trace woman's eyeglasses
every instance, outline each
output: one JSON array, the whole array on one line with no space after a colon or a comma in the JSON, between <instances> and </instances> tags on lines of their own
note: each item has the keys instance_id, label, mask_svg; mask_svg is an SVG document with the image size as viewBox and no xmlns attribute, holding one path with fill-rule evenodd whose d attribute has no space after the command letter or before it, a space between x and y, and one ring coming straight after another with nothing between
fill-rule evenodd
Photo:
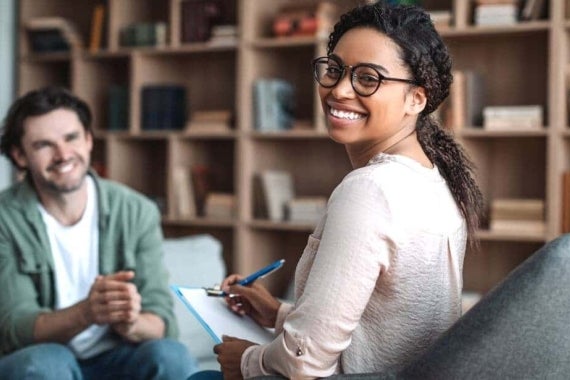
<instances>
[{"instance_id":1,"label":"woman's eyeglasses","mask_svg":"<svg viewBox=\"0 0 570 380\"><path fill-rule=\"evenodd\" d=\"M383 81L397 81L411 84L415 84L415 80L387 77L380 73L376 65L369 63L364 63L353 66L344 65L333 57L320 57L313 60L313 72L315 80L323 87L328 88L332 88L336 86L344 76L347 71L350 71L350 80L352 87L357 94L364 97L373 95L378 89Z\"/></svg>"}]
</instances>

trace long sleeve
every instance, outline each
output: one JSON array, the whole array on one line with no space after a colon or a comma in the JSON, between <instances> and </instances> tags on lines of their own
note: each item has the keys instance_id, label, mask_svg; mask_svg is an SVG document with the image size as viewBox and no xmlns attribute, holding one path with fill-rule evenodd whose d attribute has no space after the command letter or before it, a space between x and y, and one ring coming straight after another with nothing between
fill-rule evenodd
<instances>
[{"instance_id":1,"label":"long sleeve","mask_svg":"<svg viewBox=\"0 0 570 380\"><path fill-rule=\"evenodd\" d=\"M381 192L373 182L363 183L362 179L358 181L346 180L336 189L330 199L320 243L315 237L311 237L299 264L296 277L299 273L299 267L310 267L300 298L285 319L282 331L271 344L249 348L242 357L242 373L245 378L261 375L277 373L290 378L308 378L325 377L338 372L340 354L350 345L352 333L357 327L379 277L386 269L389 263L390 241L382 232L390 229L390 214Z\"/></svg>"},{"instance_id":2,"label":"long sleeve","mask_svg":"<svg viewBox=\"0 0 570 380\"><path fill-rule=\"evenodd\" d=\"M39 313L52 311L54 297L54 291L51 279L50 254L47 248L47 237L42 227L39 213L37 209L37 199L27 181L23 181L0 194L0 290L0 348L0 356L6 354L30 344L34 341L33 335L34 323Z\"/></svg>"},{"instance_id":3,"label":"long sleeve","mask_svg":"<svg viewBox=\"0 0 570 380\"><path fill-rule=\"evenodd\" d=\"M402 367L429 347L460 315L461 271L465 249L466 233L465 222L445 182L436 168L426 168L406 157L380 154L365 167L351 172L334 191L329 200L326 213L311 236L297 266L295 277L296 304L286 315L282 329L274 341L266 345L250 347L242 356L241 367L244 378L273 373L297 379L324 377L337 373L375 372Z\"/></svg>"}]
</instances>

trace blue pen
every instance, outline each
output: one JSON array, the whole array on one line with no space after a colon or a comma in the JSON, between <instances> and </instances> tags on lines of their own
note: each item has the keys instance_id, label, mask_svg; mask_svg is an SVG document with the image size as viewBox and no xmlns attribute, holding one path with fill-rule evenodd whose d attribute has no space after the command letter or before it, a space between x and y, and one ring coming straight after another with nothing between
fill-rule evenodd
<instances>
[{"instance_id":1,"label":"blue pen","mask_svg":"<svg viewBox=\"0 0 570 380\"><path fill-rule=\"evenodd\" d=\"M247 286L251 284L255 281L266 276L282 267L285 261L284 259L280 259L259 270L239 281L236 283L242 286ZM219 297L226 296L228 295L218 287L212 288L204 288L208 296L215 296Z\"/></svg>"}]
</instances>

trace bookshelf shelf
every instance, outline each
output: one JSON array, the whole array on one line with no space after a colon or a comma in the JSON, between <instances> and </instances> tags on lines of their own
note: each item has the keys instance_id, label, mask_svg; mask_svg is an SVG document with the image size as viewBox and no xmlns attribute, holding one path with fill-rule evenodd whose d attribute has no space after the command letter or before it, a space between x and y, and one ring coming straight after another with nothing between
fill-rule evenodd
<instances>
[{"instance_id":1,"label":"bookshelf shelf","mask_svg":"<svg viewBox=\"0 0 570 380\"><path fill-rule=\"evenodd\" d=\"M551 27L550 21L530 21L513 25L501 26L470 26L463 28L454 28L452 27L448 29L440 30L440 34L445 38L478 36L487 35L491 36L496 35L501 35L524 34L549 31Z\"/></svg>"},{"instance_id":2,"label":"bookshelf shelf","mask_svg":"<svg viewBox=\"0 0 570 380\"><path fill-rule=\"evenodd\" d=\"M297 0L235 0L231 18L237 21L239 35L235 43L184 42L182 36L182 5L180 0L107 0L102 47L95 52L85 49L73 52L39 54L31 53L24 28L20 32L19 94L47 84L59 84L70 88L87 101L93 109L96 144L93 154L94 165L108 177L126 184L156 200L163 213L163 228L167 237L209 232L223 243L225 260L232 272L249 273L264 263L283 257L288 265L268 283L275 290L282 291L314 225L261 220L255 210L255 178L262 171L271 169L289 171L293 178L296 196L327 196L351 169L343 147L331 141L327 134L310 66L311 59L325 54L327 38L310 36L274 38L271 32L272 20L283 6L301 3ZM545 127L536 130L488 131L479 126L466 126L456 132L478 169L478 178L487 202L497 198L537 198L546 201L546 234L507 234L484 230L478 232L482 251L469 256L465 266L465 288L486 291L544 242L561 233L562 185L561 172L570 170L570 132L568 110L570 51L570 21L564 0L548 0L547 18L505 26L483 27L469 25L459 28L451 26L440 31L450 49L456 70L479 70L486 80L485 106L542 105ZM230 110L236 121L230 130L143 130L141 126L141 91L145 86L170 83L186 87L188 118L197 111ZM233 220L178 216L172 176L177 167L204 166L214 174L210 190L234 195L237 210ZM268 134L255 129L253 84L259 78L280 78L291 82L295 87L296 116L304 127ZM88 46L93 8L100 0L73 2L66 0L21 0L19 18L22 25L31 18L51 16L64 17L77 25L84 44ZM160 46L120 47L119 40L121 29L135 23L167 23L167 42ZM109 130L109 87L123 86L128 93L127 109L128 119L121 130ZM421 3L428 9L451 9L465 0L426 0ZM341 11L358 4L361 0L333 0Z\"/></svg>"},{"instance_id":3,"label":"bookshelf shelf","mask_svg":"<svg viewBox=\"0 0 570 380\"><path fill-rule=\"evenodd\" d=\"M285 140L290 139L292 140L297 139L329 139L327 132L313 129L309 129L307 130L295 130L279 132L252 132L249 134L252 138L262 140L276 140L281 139Z\"/></svg>"},{"instance_id":4,"label":"bookshelf shelf","mask_svg":"<svg viewBox=\"0 0 570 380\"><path fill-rule=\"evenodd\" d=\"M265 220L259 219L253 219L248 225L252 228L261 230L284 231L306 232L310 233L315 228L315 224L307 224L287 222L273 222Z\"/></svg>"},{"instance_id":5,"label":"bookshelf shelf","mask_svg":"<svg viewBox=\"0 0 570 380\"><path fill-rule=\"evenodd\" d=\"M300 37L283 37L277 38L273 37L257 38L251 41L251 46L255 48L261 49L276 48L294 48L300 46L314 46L323 41L323 40L315 37L309 36L302 36Z\"/></svg>"},{"instance_id":6,"label":"bookshelf shelf","mask_svg":"<svg viewBox=\"0 0 570 380\"><path fill-rule=\"evenodd\" d=\"M23 62L37 62L35 63L48 62L71 61L72 57L72 54L65 52L60 52L56 53L44 53L32 54L34 53L22 55L20 59Z\"/></svg>"},{"instance_id":7,"label":"bookshelf shelf","mask_svg":"<svg viewBox=\"0 0 570 380\"><path fill-rule=\"evenodd\" d=\"M500 138L523 137L533 138L537 137L542 138L548 136L548 131L547 127L536 130L523 130L501 131L492 131L474 127L466 127L459 132L459 135L463 138L475 139L482 138L486 139L489 138Z\"/></svg>"},{"instance_id":8,"label":"bookshelf shelf","mask_svg":"<svg viewBox=\"0 0 570 380\"><path fill-rule=\"evenodd\" d=\"M502 233L486 230L479 230L477 233L477 237L483 241L500 241L507 242L511 241L516 242L528 242L543 243L547 241L547 237L543 234L531 234L509 233Z\"/></svg>"},{"instance_id":9,"label":"bookshelf shelf","mask_svg":"<svg viewBox=\"0 0 570 380\"><path fill-rule=\"evenodd\" d=\"M232 229L236 227L237 223L235 220L215 219L210 218L198 217L190 219L182 219L171 217L163 217L163 224L170 226L177 226L181 227L185 226L202 227L221 228Z\"/></svg>"}]
</instances>

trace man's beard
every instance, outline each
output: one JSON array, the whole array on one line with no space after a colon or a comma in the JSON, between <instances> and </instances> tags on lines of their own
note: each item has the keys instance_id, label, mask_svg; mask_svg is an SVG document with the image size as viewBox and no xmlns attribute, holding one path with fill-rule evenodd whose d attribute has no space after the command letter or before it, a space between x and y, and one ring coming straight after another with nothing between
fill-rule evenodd
<instances>
[{"instance_id":1,"label":"man's beard","mask_svg":"<svg viewBox=\"0 0 570 380\"><path fill-rule=\"evenodd\" d=\"M53 194L58 194L62 195L72 193L80 189L83 184L88 171L88 165L85 165L81 174L74 183L65 183L61 184L54 181L46 178L42 176L36 179L41 187L49 192ZM79 161L80 164L84 164L84 161L80 160Z\"/></svg>"}]
</instances>

